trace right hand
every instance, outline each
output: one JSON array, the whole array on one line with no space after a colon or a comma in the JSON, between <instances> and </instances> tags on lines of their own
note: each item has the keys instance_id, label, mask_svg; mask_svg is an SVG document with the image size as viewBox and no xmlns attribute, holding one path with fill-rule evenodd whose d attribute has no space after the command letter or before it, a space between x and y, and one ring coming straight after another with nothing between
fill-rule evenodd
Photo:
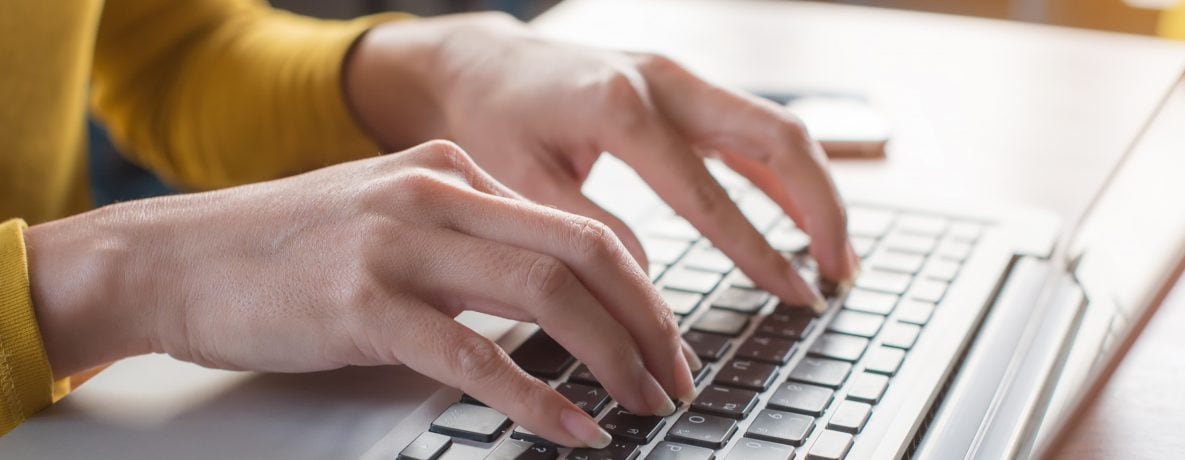
<instances>
[{"instance_id":1,"label":"right hand","mask_svg":"<svg viewBox=\"0 0 1185 460\"><path fill-rule=\"evenodd\" d=\"M605 224L528 202L484 173L454 144L432 141L399 154L338 165L291 178L219 191L126 203L28 229L27 236L35 306L55 375L62 376L135 353L162 352L209 367L277 372L300 372L401 363L480 399L541 436L567 446L604 446L609 438L590 417L551 388L520 370L497 345L453 320L461 311L472 310L537 323L593 371L618 403L634 413L667 415L674 410L669 397L688 398L695 392L676 322L641 268Z\"/></svg>"}]
</instances>

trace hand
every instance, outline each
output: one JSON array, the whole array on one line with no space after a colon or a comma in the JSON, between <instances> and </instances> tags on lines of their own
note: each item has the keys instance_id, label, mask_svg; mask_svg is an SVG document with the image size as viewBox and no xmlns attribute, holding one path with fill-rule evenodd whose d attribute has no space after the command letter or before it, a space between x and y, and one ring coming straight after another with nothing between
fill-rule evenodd
<instances>
[{"instance_id":1,"label":"hand","mask_svg":"<svg viewBox=\"0 0 1185 460\"><path fill-rule=\"evenodd\" d=\"M473 310L538 324L593 371L617 401L635 413L668 415L675 410L668 395L688 398L695 392L676 323L668 308L612 232L599 222L528 202L487 175L453 144L435 141L398 154L340 165L290 178L220 191L125 203L28 229L27 236L35 308L55 375L64 376L110 360L141 353L162 352L209 367L277 372L298 372L401 363L490 404L534 432L563 445L603 447L610 439L594 420L547 385L521 371L498 346L452 320L460 311Z\"/></svg>"},{"instance_id":2,"label":"hand","mask_svg":"<svg viewBox=\"0 0 1185 460\"><path fill-rule=\"evenodd\" d=\"M793 116L772 103L710 85L663 56L605 51L542 40L514 20L478 15L378 27L361 41L347 66L347 93L365 124L381 141L395 146L416 138L414 132L426 132L456 140L491 174L529 199L594 218L609 225L640 262L645 260L638 240L623 223L581 194L580 187L598 156L606 150L630 164L671 207L693 224L760 286L790 303L823 307L819 294L752 227L705 168L703 156L718 155L773 199L812 239L811 251L825 279L845 283L853 279L859 263L846 237L846 221L841 201L828 175L822 151Z\"/></svg>"}]
</instances>

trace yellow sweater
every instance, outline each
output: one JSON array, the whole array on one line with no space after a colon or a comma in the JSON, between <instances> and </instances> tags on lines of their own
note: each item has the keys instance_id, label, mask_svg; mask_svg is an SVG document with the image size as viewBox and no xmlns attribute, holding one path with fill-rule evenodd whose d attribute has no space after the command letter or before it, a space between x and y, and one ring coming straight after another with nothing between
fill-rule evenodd
<instances>
[{"instance_id":1,"label":"yellow sweater","mask_svg":"<svg viewBox=\"0 0 1185 460\"><path fill-rule=\"evenodd\" d=\"M361 132L345 105L341 85L342 60L355 40L372 24L404 16L384 15L349 21L320 21L274 10L259 0L5 0L0 18L0 222L0 229L0 435L52 402L53 379L35 320L22 235L24 223L35 224L85 211L90 207L85 154L87 102L130 158L177 186L188 189L209 189L269 179L375 154L378 148Z\"/></svg>"}]
</instances>

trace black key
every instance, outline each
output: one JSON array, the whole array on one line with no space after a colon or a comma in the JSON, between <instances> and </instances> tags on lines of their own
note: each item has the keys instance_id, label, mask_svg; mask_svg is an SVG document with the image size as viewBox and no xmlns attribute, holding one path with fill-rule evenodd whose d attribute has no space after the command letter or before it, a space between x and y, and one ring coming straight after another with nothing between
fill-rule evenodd
<instances>
[{"instance_id":1,"label":"black key","mask_svg":"<svg viewBox=\"0 0 1185 460\"><path fill-rule=\"evenodd\" d=\"M805 357L791 372L788 379L796 381L834 388L838 388L843 382L851 371L852 365L848 363L824 358Z\"/></svg>"},{"instance_id":2,"label":"black key","mask_svg":"<svg viewBox=\"0 0 1185 460\"><path fill-rule=\"evenodd\" d=\"M752 391L713 385L708 385L700 394L692 404L692 410L710 414L719 415L735 419L741 419L747 416L755 406L757 401L757 393Z\"/></svg>"},{"instance_id":3,"label":"black key","mask_svg":"<svg viewBox=\"0 0 1185 460\"><path fill-rule=\"evenodd\" d=\"M510 436L512 439L540 445L550 445L554 446L555 444L520 425L513 430Z\"/></svg>"},{"instance_id":4,"label":"black key","mask_svg":"<svg viewBox=\"0 0 1185 460\"><path fill-rule=\"evenodd\" d=\"M777 409L792 411L814 416L818 416L823 413L833 398L834 392L827 388L806 384L790 382L780 385L768 402L768 406Z\"/></svg>"},{"instance_id":5,"label":"black key","mask_svg":"<svg viewBox=\"0 0 1185 460\"><path fill-rule=\"evenodd\" d=\"M676 441L712 449L719 449L724 446L737 430L736 421L728 418L687 412L683 414L667 433L667 440Z\"/></svg>"},{"instance_id":6,"label":"black key","mask_svg":"<svg viewBox=\"0 0 1185 460\"><path fill-rule=\"evenodd\" d=\"M729 337L717 334L693 331L689 331L683 335L684 338L694 351L699 358L705 362L714 362L720 359L731 347L731 340Z\"/></svg>"},{"instance_id":7,"label":"black key","mask_svg":"<svg viewBox=\"0 0 1185 460\"><path fill-rule=\"evenodd\" d=\"M868 404L849 400L845 400L840 403L833 414L826 428L855 434L862 430L862 429L869 418L872 406Z\"/></svg>"},{"instance_id":8,"label":"black key","mask_svg":"<svg viewBox=\"0 0 1185 460\"><path fill-rule=\"evenodd\" d=\"M609 446L603 449L597 449L585 448L575 449L566 457L570 460L633 460L637 458L640 453L639 445L632 443L618 440L614 440Z\"/></svg>"},{"instance_id":9,"label":"black key","mask_svg":"<svg viewBox=\"0 0 1185 460\"><path fill-rule=\"evenodd\" d=\"M718 273L696 270L685 268L675 268L668 270L660 280L663 285L668 288L673 289L701 294L709 294L721 280L723 276Z\"/></svg>"},{"instance_id":10,"label":"black key","mask_svg":"<svg viewBox=\"0 0 1185 460\"><path fill-rule=\"evenodd\" d=\"M642 444L649 443L665 424L664 418L657 416L645 416L633 414L623 408L619 407L609 412L599 423L602 427L616 438L619 437L628 441Z\"/></svg>"},{"instance_id":11,"label":"black key","mask_svg":"<svg viewBox=\"0 0 1185 460\"><path fill-rule=\"evenodd\" d=\"M830 430L824 430L816 440L808 452L807 460L838 460L844 458L852 444L853 436L849 434Z\"/></svg>"},{"instance_id":12,"label":"black key","mask_svg":"<svg viewBox=\"0 0 1185 460\"><path fill-rule=\"evenodd\" d=\"M771 442L754 440L755 439L742 439L730 452L725 460L792 460L794 451L793 447Z\"/></svg>"},{"instance_id":13,"label":"black key","mask_svg":"<svg viewBox=\"0 0 1185 460\"><path fill-rule=\"evenodd\" d=\"M491 408L461 403L455 403L447 409L433 421L430 427L430 432L482 442L491 442L503 433L510 424L510 420L504 415Z\"/></svg>"},{"instance_id":14,"label":"black key","mask_svg":"<svg viewBox=\"0 0 1185 460\"><path fill-rule=\"evenodd\" d=\"M510 356L523 370L533 375L546 379L557 379L569 367L575 362L574 357L557 342L540 329L515 350Z\"/></svg>"},{"instance_id":15,"label":"black key","mask_svg":"<svg viewBox=\"0 0 1185 460\"><path fill-rule=\"evenodd\" d=\"M553 460L558 458L558 451L556 447L551 445L546 445L534 444L530 442L513 439L508 439L500 444L491 454L485 457L485 460Z\"/></svg>"},{"instance_id":16,"label":"black key","mask_svg":"<svg viewBox=\"0 0 1185 460\"><path fill-rule=\"evenodd\" d=\"M691 326L691 330L719 334L734 337L738 336L745 328L748 324L749 320L749 316L735 312L714 308L710 308Z\"/></svg>"},{"instance_id":17,"label":"black key","mask_svg":"<svg viewBox=\"0 0 1185 460\"><path fill-rule=\"evenodd\" d=\"M590 415L595 417L605 406L609 401L609 394L603 389L598 387L576 383L566 382L557 386L556 390L567 399Z\"/></svg>"},{"instance_id":18,"label":"black key","mask_svg":"<svg viewBox=\"0 0 1185 460\"><path fill-rule=\"evenodd\" d=\"M788 412L767 409L760 412L749 427L745 437L798 446L808 437L813 429L815 419L809 416Z\"/></svg>"},{"instance_id":19,"label":"black key","mask_svg":"<svg viewBox=\"0 0 1185 460\"><path fill-rule=\"evenodd\" d=\"M772 337L754 336L747 340L737 351L734 357L747 359L780 365L786 364L793 355L796 348L796 343L790 340Z\"/></svg>"},{"instance_id":20,"label":"black key","mask_svg":"<svg viewBox=\"0 0 1185 460\"><path fill-rule=\"evenodd\" d=\"M741 359L732 359L716 374L713 384L722 385L758 391L765 391L773 382L778 369L776 365Z\"/></svg>"},{"instance_id":21,"label":"black key","mask_svg":"<svg viewBox=\"0 0 1185 460\"><path fill-rule=\"evenodd\" d=\"M421 434L401 451L398 455L398 460L435 460L451 446L452 440L447 436L429 432L426 432Z\"/></svg>"},{"instance_id":22,"label":"black key","mask_svg":"<svg viewBox=\"0 0 1185 460\"><path fill-rule=\"evenodd\" d=\"M871 352L865 362L866 371L892 376L896 373L904 358L905 352L899 349L886 347L878 347Z\"/></svg>"},{"instance_id":23,"label":"black key","mask_svg":"<svg viewBox=\"0 0 1185 460\"><path fill-rule=\"evenodd\" d=\"M736 311L743 313L756 313L769 301L771 295L763 291L734 287L730 287L722 293L712 304L713 307L721 308Z\"/></svg>"},{"instance_id":24,"label":"black key","mask_svg":"<svg viewBox=\"0 0 1185 460\"><path fill-rule=\"evenodd\" d=\"M715 460L715 455L712 449L681 444L667 441L663 441L656 445L649 455L646 458L646 460Z\"/></svg>"},{"instance_id":25,"label":"black key","mask_svg":"<svg viewBox=\"0 0 1185 460\"><path fill-rule=\"evenodd\" d=\"M863 355L869 343L868 339L846 335L833 333L826 333L821 335L817 341L813 344L810 350L811 355L819 356L841 360L854 363Z\"/></svg>"},{"instance_id":26,"label":"black key","mask_svg":"<svg viewBox=\"0 0 1185 460\"><path fill-rule=\"evenodd\" d=\"M711 366L705 364L700 370L693 373L693 382L697 387L703 380L711 371Z\"/></svg>"},{"instance_id":27,"label":"black key","mask_svg":"<svg viewBox=\"0 0 1185 460\"><path fill-rule=\"evenodd\" d=\"M779 310L765 318L758 326L754 335L775 337L790 340L797 340L810 333L814 323L812 314L804 310L797 311L787 310Z\"/></svg>"},{"instance_id":28,"label":"black key","mask_svg":"<svg viewBox=\"0 0 1185 460\"><path fill-rule=\"evenodd\" d=\"M580 364L570 375L568 380L571 381L588 385L601 386L601 385L595 376L587 366L588 365Z\"/></svg>"},{"instance_id":29,"label":"black key","mask_svg":"<svg viewBox=\"0 0 1185 460\"><path fill-rule=\"evenodd\" d=\"M884 318L879 315L860 312L849 310L841 310L836 315L828 326L829 331L862 337L869 338L875 337L880 330L884 322Z\"/></svg>"}]
</instances>

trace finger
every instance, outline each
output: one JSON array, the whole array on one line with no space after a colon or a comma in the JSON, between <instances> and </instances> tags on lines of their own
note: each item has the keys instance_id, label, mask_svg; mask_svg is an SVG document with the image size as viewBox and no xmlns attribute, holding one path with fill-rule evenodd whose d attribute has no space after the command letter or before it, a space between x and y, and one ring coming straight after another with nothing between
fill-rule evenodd
<instances>
[{"instance_id":1,"label":"finger","mask_svg":"<svg viewBox=\"0 0 1185 460\"><path fill-rule=\"evenodd\" d=\"M553 257L517 247L454 232L435 238L432 246L449 248L448 259L455 262L423 266L416 286L431 304L455 306L451 314L472 310L528 322L535 322L596 374L600 382L620 404L636 414L668 415L676 409L662 386L649 372L634 340L564 263Z\"/></svg>"},{"instance_id":2,"label":"finger","mask_svg":"<svg viewBox=\"0 0 1185 460\"><path fill-rule=\"evenodd\" d=\"M399 361L429 377L461 390L484 402L540 436L557 443L574 447L588 446L603 448L611 442L611 436L598 426L596 421L545 383L528 375L516 366L499 346L429 306L407 298L401 307L382 310L385 322L390 325L380 337L390 342L383 345L394 352Z\"/></svg>"},{"instance_id":3,"label":"finger","mask_svg":"<svg viewBox=\"0 0 1185 460\"><path fill-rule=\"evenodd\" d=\"M765 165L780 179L780 184L799 204L801 226L812 238L812 249L824 278L849 282L857 269L849 256L844 209L836 189L825 167L825 158L819 145L809 137L799 121L782 108L775 104L708 84L676 64L663 58L648 57L642 66L657 106L676 128L697 145L704 145L718 151L735 153Z\"/></svg>"},{"instance_id":4,"label":"finger","mask_svg":"<svg viewBox=\"0 0 1185 460\"><path fill-rule=\"evenodd\" d=\"M786 259L772 248L766 240L741 213L725 191L709 173L701 158L694 154L682 137L658 117L650 117L626 131L612 130L605 135L606 147L631 165L648 184L678 213L686 218L759 285L788 303L809 306L820 312L825 307L821 295L803 279Z\"/></svg>"},{"instance_id":5,"label":"finger","mask_svg":"<svg viewBox=\"0 0 1185 460\"><path fill-rule=\"evenodd\" d=\"M648 260L638 237L625 223L581 193L579 184L573 183L560 179L548 184L544 193L548 196L548 200L543 204L554 205L561 209L588 217L601 222L608 226L622 243L644 271L649 269Z\"/></svg>"},{"instance_id":6,"label":"finger","mask_svg":"<svg viewBox=\"0 0 1185 460\"><path fill-rule=\"evenodd\" d=\"M446 200L452 213L448 225L460 232L479 238L495 241L554 257L564 263L618 323L624 326L641 351L646 367L668 394L683 399L693 398L695 390L687 361L682 356L678 326L669 308L650 282L647 275L628 254L623 245L603 223L544 206L486 195L477 195L464 199Z\"/></svg>"}]
</instances>

